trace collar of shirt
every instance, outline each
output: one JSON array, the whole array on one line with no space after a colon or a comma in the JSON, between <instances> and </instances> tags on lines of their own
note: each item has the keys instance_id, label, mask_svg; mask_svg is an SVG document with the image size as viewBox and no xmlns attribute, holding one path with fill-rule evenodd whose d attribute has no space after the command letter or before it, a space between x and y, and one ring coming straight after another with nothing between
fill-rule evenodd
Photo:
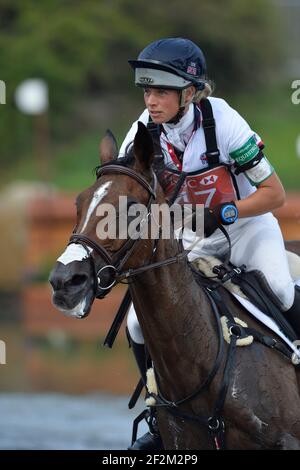
<instances>
[{"instance_id":1,"label":"collar of shirt","mask_svg":"<svg viewBox=\"0 0 300 470\"><path fill-rule=\"evenodd\" d=\"M163 125L164 131L168 141L175 147L182 152L184 151L187 144L191 136L194 129L194 105L191 103L187 112L177 124L168 124L164 123Z\"/></svg>"}]
</instances>

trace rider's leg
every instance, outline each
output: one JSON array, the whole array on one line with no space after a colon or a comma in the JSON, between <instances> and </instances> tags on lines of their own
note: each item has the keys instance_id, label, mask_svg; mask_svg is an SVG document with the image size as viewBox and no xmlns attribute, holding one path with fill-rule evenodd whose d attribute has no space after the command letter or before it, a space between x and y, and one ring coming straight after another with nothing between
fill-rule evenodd
<instances>
[{"instance_id":1,"label":"rider's leg","mask_svg":"<svg viewBox=\"0 0 300 470\"><path fill-rule=\"evenodd\" d=\"M234 232L233 239L233 245L231 261L237 265L245 264L249 270L257 269L263 273L271 289L281 304L281 309L295 331L300 338L300 296L299 291L295 290L294 283L290 274L286 252L282 235L277 219L270 214L266 214L265 216L251 219L247 223L247 228L243 232L239 239Z\"/></svg>"},{"instance_id":2,"label":"rider's leg","mask_svg":"<svg viewBox=\"0 0 300 470\"><path fill-rule=\"evenodd\" d=\"M138 321L136 315L133 304L131 304L128 315L127 322L127 328L130 344L139 370L144 383L146 385L146 372L148 367L145 348L144 343L144 338Z\"/></svg>"},{"instance_id":3,"label":"rider's leg","mask_svg":"<svg viewBox=\"0 0 300 470\"><path fill-rule=\"evenodd\" d=\"M271 289L281 305L281 310L286 311L292 306L294 299L294 284L289 271L289 267L282 234L277 219L270 213L261 216L245 219L239 221L242 225L240 230L236 227L237 230L230 231L232 242L232 249L231 260L233 264L240 265L245 264L247 271L258 270L263 273Z\"/></svg>"},{"instance_id":4,"label":"rider's leg","mask_svg":"<svg viewBox=\"0 0 300 470\"><path fill-rule=\"evenodd\" d=\"M146 350L144 344L144 340L139 323L138 322L133 305L131 305L128 316L127 325L130 344L143 381L145 385L147 381L146 374L148 368L151 367L151 361L149 355L147 358ZM136 441L128 450L162 450L163 448L161 439L155 417L155 413L153 413L153 417L148 421L149 431L144 435L138 439Z\"/></svg>"},{"instance_id":5,"label":"rider's leg","mask_svg":"<svg viewBox=\"0 0 300 470\"><path fill-rule=\"evenodd\" d=\"M285 312L285 315L288 321L291 325L295 331L299 339L300 337L300 288L296 288L295 291L295 295L293 304L290 308L290 309Z\"/></svg>"},{"instance_id":6,"label":"rider's leg","mask_svg":"<svg viewBox=\"0 0 300 470\"><path fill-rule=\"evenodd\" d=\"M287 257L282 234L277 219L270 213L257 217L241 219L226 228L230 236L232 245L231 258L231 262L237 266L246 265L247 271L257 270L261 271L264 275L271 289L278 300L282 310L290 322L296 333L300 336L300 307L298 298L300 294L295 295L295 289L293 281L290 274ZM228 244L224 242L224 236L218 229L213 235L204 240L192 250L189 256L190 260L206 255L224 256L228 248Z\"/></svg>"}]
</instances>

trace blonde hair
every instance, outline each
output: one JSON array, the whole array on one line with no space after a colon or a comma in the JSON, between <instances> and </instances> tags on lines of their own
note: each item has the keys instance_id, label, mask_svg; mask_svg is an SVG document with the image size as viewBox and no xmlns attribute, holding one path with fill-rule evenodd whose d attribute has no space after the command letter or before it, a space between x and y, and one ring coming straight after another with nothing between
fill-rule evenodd
<instances>
[{"instance_id":1,"label":"blonde hair","mask_svg":"<svg viewBox=\"0 0 300 470\"><path fill-rule=\"evenodd\" d=\"M211 80L207 80L205 83L205 88L202 90L196 91L196 92L193 98L193 102L198 103L199 103L201 99L209 97L213 92L215 87L213 82Z\"/></svg>"}]
</instances>

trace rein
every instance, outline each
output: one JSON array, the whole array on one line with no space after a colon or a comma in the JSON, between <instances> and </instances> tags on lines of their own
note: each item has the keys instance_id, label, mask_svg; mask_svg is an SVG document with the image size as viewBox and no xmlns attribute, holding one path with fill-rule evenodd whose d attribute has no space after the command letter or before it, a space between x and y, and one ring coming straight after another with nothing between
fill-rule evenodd
<instances>
[{"instance_id":1,"label":"rein","mask_svg":"<svg viewBox=\"0 0 300 470\"><path fill-rule=\"evenodd\" d=\"M90 256L87 247L92 248L108 264L99 270L96 269L96 265L92 256L93 268L95 275L95 297L104 297L103 291L109 290L118 282L138 275L150 270L169 265L180 261L186 258L190 250L184 250L175 256L162 261L152 263L136 268L132 268L122 272L122 269L130 257L140 239L133 239L129 238L119 250L115 254L111 255L109 251L86 235L73 233L69 240L69 244L74 243L82 244L87 251L89 258ZM97 179L106 174L124 174L134 179L147 190L150 195L147 206L147 214L140 224L151 217L151 205L156 198L157 186L157 177L153 171L153 177L154 183L153 187L149 184L147 180L134 170L130 168L115 164L111 164L98 169L97 174ZM112 282L109 286L101 286L101 279L100 274L106 269L110 269L114 274L114 278ZM181 177L177 184L168 205L172 205L175 200L186 177L186 173L183 172ZM228 264L231 254L231 241L227 232L223 226L219 224L219 228L226 238L229 246L224 265ZM155 252L156 248L161 232L161 227L159 227L159 237L155 240L151 258Z\"/></svg>"},{"instance_id":2,"label":"rein","mask_svg":"<svg viewBox=\"0 0 300 470\"><path fill-rule=\"evenodd\" d=\"M97 270L94 258L89 255L92 261L95 275L95 284L94 288L96 297L103 297L107 290L111 289L116 284L118 277L122 275L122 268L131 255L134 249L136 244L139 240L135 240L128 238L118 252L112 255L102 246L86 235L78 234L75 233L70 237L69 244L74 243L82 244L86 248L87 246L91 248L108 264ZM114 173L115 174L124 174L133 178L145 189L147 190L150 195L147 207L147 212L145 219L151 215L151 206L156 197L157 185L157 176L153 173L154 184L153 187L137 172L129 168L113 164L98 168L97 174L97 180L103 175ZM101 286L101 279L100 274L106 269L113 270L114 278L112 282L109 286Z\"/></svg>"},{"instance_id":3,"label":"rein","mask_svg":"<svg viewBox=\"0 0 300 470\"><path fill-rule=\"evenodd\" d=\"M93 268L95 275L95 283L94 288L96 297L104 297L106 291L110 289L118 282L140 274L146 271L174 263L186 258L189 251L184 251L175 256L163 261L153 263L137 268L133 268L126 271L122 272L123 267L130 257L140 239L133 239L129 238L120 249L116 253L112 255L106 249L86 235L73 233L69 240L69 244L76 243L83 245L93 263ZM147 190L150 195L147 205L147 213L145 217L140 223L141 224L151 216L151 205L156 198L157 186L157 177L153 171L153 187L149 184L147 180L134 170L130 168L114 164L100 167L97 173L97 179L106 174L124 174L131 177L140 184L143 188ZM114 278L112 282L109 286L101 286L101 279L100 274L106 269L112 270L114 274ZM89 253L87 247L92 248L108 264L97 271L95 260ZM155 252L161 231L161 227L159 227L159 237L155 240L152 251L151 258Z\"/></svg>"}]
</instances>

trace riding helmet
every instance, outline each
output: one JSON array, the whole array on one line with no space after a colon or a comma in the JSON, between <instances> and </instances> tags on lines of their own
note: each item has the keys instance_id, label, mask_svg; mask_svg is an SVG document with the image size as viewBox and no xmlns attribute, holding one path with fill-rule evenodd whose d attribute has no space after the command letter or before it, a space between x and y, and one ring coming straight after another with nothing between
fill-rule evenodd
<instances>
[{"instance_id":1,"label":"riding helmet","mask_svg":"<svg viewBox=\"0 0 300 470\"><path fill-rule=\"evenodd\" d=\"M168 88L181 90L191 85L195 86L197 90L204 89L205 79L207 71L205 58L203 53L199 47L190 40L182 38L168 38L158 40L152 43L142 50L137 60L129 60L129 63L135 71L135 85L143 87L147 86Z\"/></svg>"}]
</instances>

